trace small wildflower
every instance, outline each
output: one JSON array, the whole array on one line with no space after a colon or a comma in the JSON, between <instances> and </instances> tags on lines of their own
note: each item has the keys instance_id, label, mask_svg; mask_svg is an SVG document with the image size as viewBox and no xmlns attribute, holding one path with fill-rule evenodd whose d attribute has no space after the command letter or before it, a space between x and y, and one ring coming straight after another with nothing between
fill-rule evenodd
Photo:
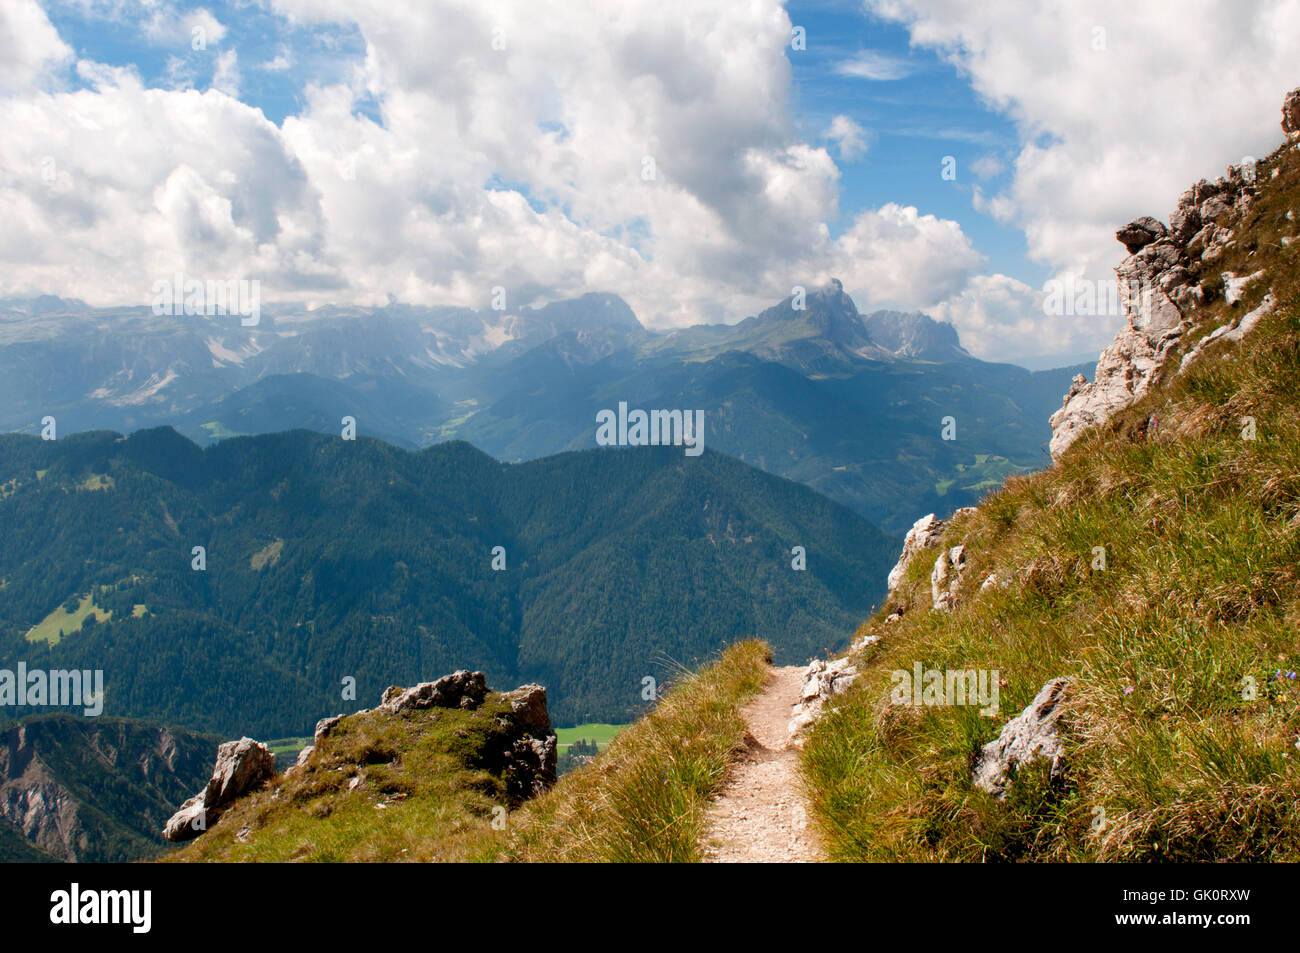
<instances>
[{"instance_id":1,"label":"small wildflower","mask_svg":"<svg viewBox=\"0 0 1300 953\"><path fill-rule=\"evenodd\" d=\"M1131 686L1125 688L1123 692L1124 695L1129 695L1135 691L1135 687Z\"/></svg>"}]
</instances>

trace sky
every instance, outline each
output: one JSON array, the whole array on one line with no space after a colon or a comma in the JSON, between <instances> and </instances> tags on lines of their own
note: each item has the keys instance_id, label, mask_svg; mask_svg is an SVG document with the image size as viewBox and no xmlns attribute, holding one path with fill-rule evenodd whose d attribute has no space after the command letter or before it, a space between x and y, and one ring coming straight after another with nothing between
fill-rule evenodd
<instances>
[{"instance_id":1,"label":"sky","mask_svg":"<svg viewBox=\"0 0 1300 953\"><path fill-rule=\"evenodd\" d=\"M147 304L154 283L178 273L202 279L259 279L267 301L488 306L500 287L511 310L596 290L620 293L649 328L740 320L805 287L838 277L861 309L919 309L953 324L976 356L1039 367L1095 357L1123 320L1117 316L1044 316L1041 302L1048 279L1107 280L1124 253L1114 229L1141 214L1165 218L1187 185L1280 144L1280 101L1300 80L1300 0L1159 3L915 0L807 2L760 0L246 0L196 4L158 0L0 0L0 297L53 293L98 305Z\"/></svg>"}]
</instances>

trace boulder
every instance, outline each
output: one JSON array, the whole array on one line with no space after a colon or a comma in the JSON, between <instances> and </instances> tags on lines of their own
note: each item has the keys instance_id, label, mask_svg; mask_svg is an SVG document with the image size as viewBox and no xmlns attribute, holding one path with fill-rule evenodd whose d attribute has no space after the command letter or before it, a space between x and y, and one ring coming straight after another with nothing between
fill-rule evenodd
<instances>
[{"instance_id":1,"label":"boulder","mask_svg":"<svg viewBox=\"0 0 1300 953\"><path fill-rule=\"evenodd\" d=\"M509 704L509 712L500 718L514 735L510 740L508 749L503 752L503 768L506 772L507 796L516 803L536 795L553 785L556 779L557 757L557 739L550 722L545 688L535 684L527 684L503 695L503 699Z\"/></svg>"},{"instance_id":2,"label":"boulder","mask_svg":"<svg viewBox=\"0 0 1300 953\"><path fill-rule=\"evenodd\" d=\"M226 742L219 746L217 758L212 775L203 791L186 801L166 823L163 832L165 839L176 842L192 839L214 824L223 812L238 798L260 786L275 775L275 757L265 745L245 736L237 741Z\"/></svg>"},{"instance_id":3,"label":"boulder","mask_svg":"<svg viewBox=\"0 0 1300 953\"><path fill-rule=\"evenodd\" d=\"M1237 304L1244 296L1245 290L1248 284L1261 276L1265 273L1261 270L1247 276L1238 276L1230 272L1225 272L1221 274L1224 284L1224 299L1229 306Z\"/></svg>"},{"instance_id":4,"label":"boulder","mask_svg":"<svg viewBox=\"0 0 1300 953\"><path fill-rule=\"evenodd\" d=\"M985 745L976 760L972 773L972 784L1002 800L1016 770L1036 759L1050 759L1053 778L1058 774L1064 749L1057 725L1062 710L1061 705L1069 680L1065 678L1056 678L1046 683L1030 704L1018 715L1005 724L997 739Z\"/></svg>"},{"instance_id":5,"label":"boulder","mask_svg":"<svg viewBox=\"0 0 1300 953\"><path fill-rule=\"evenodd\" d=\"M1125 245L1130 254L1135 253L1147 245L1164 236L1169 232L1166 226L1152 217L1146 216L1134 220L1116 232L1116 238Z\"/></svg>"}]
</instances>

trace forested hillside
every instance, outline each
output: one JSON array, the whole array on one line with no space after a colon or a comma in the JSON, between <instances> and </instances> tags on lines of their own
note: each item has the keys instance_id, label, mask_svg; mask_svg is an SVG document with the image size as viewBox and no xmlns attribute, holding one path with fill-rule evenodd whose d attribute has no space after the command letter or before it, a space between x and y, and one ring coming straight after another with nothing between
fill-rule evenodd
<instances>
[{"instance_id":1,"label":"forested hillside","mask_svg":"<svg viewBox=\"0 0 1300 953\"><path fill-rule=\"evenodd\" d=\"M481 668L498 684L538 681L549 687L555 721L624 721L649 704L647 685L741 637L767 638L779 660L799 661L837 639L883 595L882 579L897 546L867 522L812 491L711 452L692 459L675 447L570 453L521 465L503 465L462 442L411 452L371 439L348 440L302 431L228 440L203 450L166 427L131 435L95 431L47 441L20 435L0 436L0 664L104 670L105 711L215 731L275 737L308 733L315 720L378 696L387 684L409 684L458 668ZM793 569L793 547L806 549L806 571Z\"/></svg>"}]
</instances>

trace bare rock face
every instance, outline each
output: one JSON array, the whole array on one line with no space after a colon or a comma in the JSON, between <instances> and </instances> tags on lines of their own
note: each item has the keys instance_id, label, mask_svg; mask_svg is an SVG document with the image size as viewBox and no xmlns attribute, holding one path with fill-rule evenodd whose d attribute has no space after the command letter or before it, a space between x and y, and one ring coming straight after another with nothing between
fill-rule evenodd
<instances>
[{"instance_id":1,"label":"bare rock face","mask_svg":"<svg viewBox=\"0 0 1300 953\"><path fill-rule=\"evenodd\" d=\"M1100 356L1092 382L1077 374L1059 410L1052 415L1050 451L1054 461L1086 430L1104 424L1119 411L1137 402L1164 377L1169 356L1178 348L1191 324L1188 314L1205 300L1205 291L1194 279L1193 270L1219 257L1233 240L1232 227L1255 201L1254 168L1230 165L1225 176L1212 183L1202 180L1183 193L1167 227L1151 217L1139 218L1118 230L1116 236L1130 253L1116 268L1120 301L1127 323ZM1239 286L1229 285L1228 294L1239 293Z\"/></svg>"},{"instance_id":2,"label":"bare rock face","mask_svg":"<svg viewBox=\"0 0 1300 953\"><path fill-rule=\"evenodd\" d=\"M892 592L900 582L908 566L917 553L937 540L943 529L944 521L937 519L935 514L931 513L918 519L909 530L905 538L902 552L898 561L888 575L888 589Z\"/></svg>"},{"instance_id":3,"label":"bare rock face","mask_svg":"<svg viewBox=\"0 0 1300 953\"><path fill-rule=\"evenodd\" d=\"M985 745L977 759L972 772L972 785L994 795L1000 799L1004 798L1014 772L1027 763L1040 758L1052 760L1052 776L1057 775L1064 749L1057 725L1061 712L1061 705L1069 680L1065 678L1057 678L1046 683L1030 704L1016 717L1007 722L997 739Z\"/></svg>"},{"instance_id":4,"label":"bare rock face","mask_svg":"<svg viewBox=\"0 0 1300 953\"><path fill-rule=\"evenodd\" d=\"M1050 449L1054 461L1084 432L1109 420L1116 412L1140 399L1166 372L1168 357L1181 343L1191 324L1187 314L1205 300L1205 291L1193 278L1193 270L1222 256L1234 241L1234 228L1256 201L1256 180L1254 164L1229 165L1224 176L1212 182L1201 180L1181 195L1167 227L1151 217L1139 218L1118 230L1116 236L1130 254L1116 269L1127 324L1101 355L1091 384L1079 374L1050 422L1053 430ZM1282 127L1290 142L1300 141L1300 87L1287 94L1282 107ZM1224 295L1229 304L1236 304L1246 283L1253 278L1228 277ZM1238 323L1215 331L1222 338L1248 324L1245 317ZM1183 359L1179 371L1195 362L1204 348L1199 347Z\"/></svg>"},{"instance_id":5,"label":"bare rock face","mask_svg":"<svg viewBox=\"0 0 1300 953\"><path fill-rule=\"evenodd\" d=\"M245 736L237 741L226 742L219 746L217 758L211 778L203 791L183 803L180 808L165 824L162 836L173 842L185 841L196 837L213 824L233 802L275 775L275 757L265 745Z\"/></svg>"},{"instance_id":6,"label":"bare rock face","mask_svg":"<svg viewBox=\"0 0 1300 953\"><path fill-rule=\"evenodd\" d=\"M394 686L385 690L379 707L391 713L436 707L472 709L481 704L488 691L485 673L460 670L431 682L426 682L407 689Z\"/></svg>"},{"instance_id":7,"label":"bare rock face","mask_svg":"<svg viewBox=\"0 0 1300 953\"><path fill-rule=\"evenodd\" d=\"M956 605L966 566L965 545L957 545L941 552L936 561L931 574L931 589L933 610L949 611Z\"/></svg>"},{"instance_id":8,"label":"bare rock face","mask_svg":"<svg viewBox=\"0 0 1300 953\"><path fill-rule=\"evenodd\" d=\"M529 683L503 695L510 706L510 713L502 719L516 736L511 739L509 748L503 753L507 775L507 796L516 801L522 801L541 793L553 785L556 779L557 755L557 739L550 722L545 687Z\"/></svg>"},{"instance_id":9,"label":"bare rock face","mask_svg":"<svg viewBox=\"0 0 1300 953\"><path fill-rule=\"evenodd\" d=\"M1300 139L1300 87L1287 94L1282 107L1282 118L1281 125L1289 141Z\"/></svg>"}]
</instances>

